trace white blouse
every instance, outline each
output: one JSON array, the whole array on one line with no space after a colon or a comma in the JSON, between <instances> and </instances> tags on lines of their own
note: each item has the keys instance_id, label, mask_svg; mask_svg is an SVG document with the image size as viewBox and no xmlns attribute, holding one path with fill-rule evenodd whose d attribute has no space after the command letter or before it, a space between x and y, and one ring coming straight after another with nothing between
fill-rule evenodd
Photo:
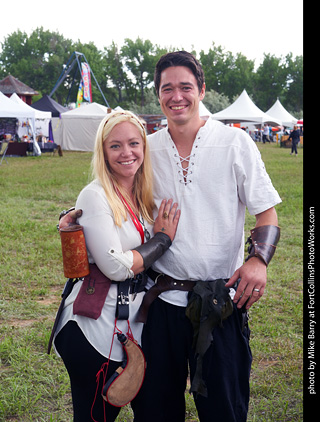
<instances>
[{"instance_id":1,"label":"white blouse","mask_svg":"<svg viewBox=\"0 0 320 422\"><path fill-rule=\"evenodd\" d=\"M121 228L115 225L112 212L103 189L99 182L95 180L85 187L81 192L75 205L77 209L82 209L83 213L78 222L83 226L87 247L89 262L96 263L100 270L111 280L120 281L133 277L133 273L130 269L133 264L133 255L131 250L141 244L141 237L128 214L127 221L123 221ZM102 310L101 316L96 320L73 314L73 304L82 285L81 279L74 287L66 302L56 331L56 335L68 321L72 320L76 322L92 346L101 354L108 359L115 327L115 318L117 294L117 284L111 284L109 291ZM141 335L143 324L135 322L135 318L144 294L142 292L137 294L135 300L130 294L129 313L129 323L134 337L140 345ZM122 361L123 357L122 346L115 336L110 357L114 361ZM127 321L119 321L117 323L117 328L126 334L128 330ZM144 223L148 231L153 235L153 227L145 221Z\"/></svg>"}]
</instances>

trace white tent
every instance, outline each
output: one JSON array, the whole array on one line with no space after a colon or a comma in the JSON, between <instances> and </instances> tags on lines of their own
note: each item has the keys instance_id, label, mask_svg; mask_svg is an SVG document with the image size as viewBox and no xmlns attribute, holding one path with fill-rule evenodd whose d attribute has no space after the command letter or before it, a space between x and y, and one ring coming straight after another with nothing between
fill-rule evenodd
<instances>
[{"instance_id":1,"label":"white tent","mask_svg":"<svg viewBox=\"0 0 320 422\"><path fill-rule=\"evenodd\" d=\"M296 125L298 120L288 112L287 111L282 105L279 100L278 98L277 100L273 105L266 113L281 121L283 127L284 126L291 127L295 125L295 123Z\"/></svg>"},{"instance_id":2,"label":"white tent","mask_svg":"<svg viewBox=\"0 0 320 422\"><path fill-rule=\"evenodd\" d=\"M199 113L200 117L208 118L208 117L212 116L212 114L206 107L203 103L204 102L200 101L199 106Z\"/></svg>"},{"instance_id":3,"label":"white tent","mask_svg":"<svg viewBox=\"0 0 320 422\"><path fill-rule=\"evenodd\" d=\"M106 115L110 109L97 103L91 103L87 105L84 104L80 107L61 114L61 122L58 136L55 135L55 140L60 145L63 150L86 151L93 151L97 129L101 121Z\"/></svg>"},{"instance_id":4,"label":"white tent","mask_svg":"<svg viewBox=\"0 0 320 422\"><path fill-rule=\"evenodd\" d=\"M35 114L34 113L35 119L35 126L34 130L35 132L35 136L42 135L48 138L49 134L49 123L52 117L52 113L34 109L28 105L14 92L10 97L10 99L17 104L19 104L27 110L32 110ZM25 131L21 124L25 120L20 118L19 119L20 125L18 129L18 134L21 138L25 133Z\"/></svg>"},{"instance_id":5,"label":"white tent","mask_svg":"<svg viewBox=\"0 0 320 422\"><path fill-rule=\"evenodd\" d=\"M23 105L14 103L11 99L6 96L1 92L0 93L0 118L27 118L34 119L35 117L35 110L33 110L30 106L30 110L27 110Z\"/></svg>"},{"instance_id":6,"label":"white tent","mask_svg":"<svg viewBox=\"0 0 320 422\"><path fill-rule=\"evenodd\" d=\"M51 112L47 112L35 109L26 104L16 93L13 93L10 97L11 100L18 104L22 105L26 110L33 111L36 119L47 119L52 117L52 113Z\"/></svg>"},{"instance_id":7,"label":"white tent","mask_svg":"<svg viewBox=\"0 0 320 422\"><path fill-rule=\"evenodd\" d=\"M230 123L253 122L261 125L267 123L273 126L277 126L281 125L281 121L265 113L256 106L252 101L245 90L244 90L234 103L225 109L219 112L212 115L214 119L221 121L224 123Z\"/></svg>"},{"instance_id":8,"label":"white tent","mask_svg":"<svg viewBox=\"0 0 320 422\"><path fill-rule=\"evenodd\" d=\"M16 103L9 98L5 96L1 91L0 93L0 118L8 118L25 119L29 119L30 126L32 131L34 152L35 155L41 155L41 151L39 147L35 138L35 134L34 130L35 124L35 111L30 107L26 108L24 105Z\"/></svg>"}]
</instances>

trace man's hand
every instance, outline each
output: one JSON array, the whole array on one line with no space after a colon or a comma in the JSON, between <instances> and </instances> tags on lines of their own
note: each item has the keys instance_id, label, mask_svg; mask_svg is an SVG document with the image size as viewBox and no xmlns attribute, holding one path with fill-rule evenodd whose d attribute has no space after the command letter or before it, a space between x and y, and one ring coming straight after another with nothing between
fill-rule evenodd
<instances>
[{"instance_id":1,"label":"man's hand","mask_svg":"<svg viewBox=\"0 0 320 422\"><path fill-rule=\"evenodd\" d=\"M74 210L63 216L61 218L59 221L59 230L68 226L76 224L77 217L78 218L80 218L82 214L82 210L80 209L76 210Z\"/></svg>"},{"instance_id":2,"label":"man's hand","mask_svg":"<svg viewBox=\"0 0 320 422\"><path fill-rule=\"evenodd\" d=\"M239 309L244 305L246 309L250 309L251 305L260 299L264 293L265 288L267 281L267 266L259 257L251 257L238 269L235 272L226 285L226 287L232 287L239 278L241 279L233 300ZM271 225L278 226L278 221L275 209L273 207L265 211L256 215L256 228L265 225Z\"/></svg>"},{"instance_id":3,"label":"man's hand","mask_svg":"<svg viewBox=\"0 0 320 422\"><path fill-rule=\"evenodd\" d=\"M264 292L267 280L267 268L265 264L257 257L253 257L246 262L238 269L237 269L233 275L226 284L226 287L232 287L236 281L240 278L241 280L237 288L237 290L233 300L237 305L239 309L245 304L245 308L248 310L252 305L254 303L260 299Z\"/></svg>"}]
</instances>

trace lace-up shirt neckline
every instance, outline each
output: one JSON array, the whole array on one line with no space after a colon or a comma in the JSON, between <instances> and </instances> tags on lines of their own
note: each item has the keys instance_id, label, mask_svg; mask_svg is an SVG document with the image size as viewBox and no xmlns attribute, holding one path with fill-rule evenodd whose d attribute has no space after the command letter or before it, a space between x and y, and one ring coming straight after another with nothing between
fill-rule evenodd
<instances>
[{"instance_id":1,"label":"lace-up shirt neckline","mask_svg":"<svg viewBox=\"0 0 320 422\"><path fill-rule=\"evenodd\" d=\"M190 154L186 155L180 155L180 154L171 136L169 130L168 133L169 137L172 143L172 148L174 152L173 156L176 163L177 168L179 177L179 183L186 185L192 183L193 177L193 167L195 164L196 156L196 152L200 142L201 138L202 126L198 132L192 146Z\"/></svg>"}]
</instances>

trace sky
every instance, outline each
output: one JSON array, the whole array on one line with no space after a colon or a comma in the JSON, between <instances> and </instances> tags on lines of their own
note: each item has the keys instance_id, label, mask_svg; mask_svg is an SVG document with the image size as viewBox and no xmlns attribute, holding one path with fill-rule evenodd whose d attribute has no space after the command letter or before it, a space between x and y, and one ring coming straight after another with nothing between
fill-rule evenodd
<instances>
[{"instance_id":1,"label":"sky","mask_svg":"<svg viewBox=\"0 0 320 422\"><path fill-rule=\"evenodd\" d=\"M199 3L186 0L123 0L113 1L91 0L85 1L55 0L50 3L39 0L10 0L1 5L0 44L8 35L20 30L30 35L32 31L41 26L46 30L58 32L66 38L84 43L92 42L100 49L110 46L113 41L121 48L126 37L134 41L139 37L162 47L174 47L187 50L195 49L198 53L202 50L207 53L213 42L234 54L241 53L249 59L255 61L256 67L262 62L264 54L270 54L277 57L284 56L291 52L294 56L303 55L303 0L200 0Z\"/></svg>"}]
</instances>

